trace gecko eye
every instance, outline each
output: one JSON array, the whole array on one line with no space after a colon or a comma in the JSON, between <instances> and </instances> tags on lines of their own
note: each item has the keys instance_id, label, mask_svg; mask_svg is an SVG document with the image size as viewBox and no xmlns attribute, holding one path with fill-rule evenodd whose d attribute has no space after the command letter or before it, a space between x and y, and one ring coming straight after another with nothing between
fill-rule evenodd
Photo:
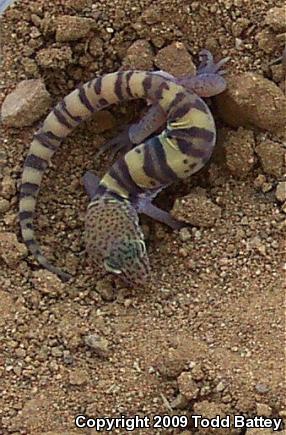
<instances>
[{"instance_id":1,"label":"gecko eye","mask_svg":"<svg viewBox=\"0 0 286 435\"><path fill-rule=\"evenodd\" d=\"M128 283L142 283L148 275L149 267L148 258L146 254L146 247L143 240L126 240L120 240L117 246L113 246L113 248L109 254L109 256L104 259L104 264L106 271L110 272L117 275L122 275L122 278Z\"/></svg>"},{"instance_id":2,"label":"gecko eye","mask_svg":"<svg viewBox=\"0 0 286 435\"><path fill-rule=\"evenodd\" d=\"M146 253L146 246L144 241L142 240L139 241L140 246L141 256L144 256Z\"/></svg>"},{"instance_id":3,"label":"gecko eye","mask_svg":"<svg viewBox=\"0 0 286 435\"><path fill-rule=\"evenodd\" d=\"M123 274L122 273L122 271L115 266L110 259L105 259L104 262L104 264L106 271L113 273L117 275ZM118 268L118 265L117 266Z\"/></svg>"}]
</instances>

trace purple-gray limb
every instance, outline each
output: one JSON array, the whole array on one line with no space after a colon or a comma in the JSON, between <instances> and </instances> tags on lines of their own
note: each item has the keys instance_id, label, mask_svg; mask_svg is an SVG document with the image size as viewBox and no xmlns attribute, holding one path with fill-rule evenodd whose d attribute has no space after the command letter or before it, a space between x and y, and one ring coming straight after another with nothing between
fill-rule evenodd
<instances>
[{"instance_id":1,"label":"purple-gray limb","mask_svg":"<svg viewBox=\"0 0 286 435\"><path fill-rule=\"evenodd\" d=\"M187 224L178 220L171 216L169 212L163 210L156 206L152 204L150 199L147 197L145 197L140 199L138 204L132 204L137 211L146 215L160 222L165 224L173 229L178 229L182 228L187 225ZM100 179L91 171L87 171L83 177L83 183L86 191L91 200L95 197Z\"/></svg>"},{"instance_id":2,"label":"purple-gray limb","mask_svg":"<svg viewBox=\"0 0 286 435\"><path fill-rule=\"evenodd\" d=\"M189 75L180 77L175 77L164 71L156 71L153 73L162 76L169 80L171 80L200 96L205 98L214 96L222 92L226 89L226 82L223 76L224 72L221 68L229 59L228 57L220 60L217 64L214 62L212 54L207 50L202 50L199 54L200 64L197 70L197 74L193 76ZM151 102L152 106L140 121L127 127L114 138L104 144L96 155L96 158L103 153L107 151L111 151L113 158L119 150L124 154L134 147L134 145L140 144L163 127L167 120L167 116L158 104Z\"/></svg>"}]
</instances>

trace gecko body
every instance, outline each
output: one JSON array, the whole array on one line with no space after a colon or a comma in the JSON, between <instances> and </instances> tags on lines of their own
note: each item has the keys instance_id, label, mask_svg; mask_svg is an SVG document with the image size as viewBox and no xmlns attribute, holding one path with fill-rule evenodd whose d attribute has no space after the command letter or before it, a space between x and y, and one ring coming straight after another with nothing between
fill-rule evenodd
<instances>
[{"instance_id":1,"label":"gecko body","mask_svg":"<svg viewBox=\"0 0 286 435\"><path fill-rule=\"evenodd\" d=\"M96 78L84 84L65 97L50 113L44 121L42 126L35 134L25 161L20 194L20 210L19 214L22 236L30 251L41 265L59 276L66 281L70 276L50 263L43 254L35 236L33 222L36 201L44 171L61 142L78 124L87 119L95 112L103 109L114 103L139 98L143 98L152 104L144 118L136 125L130 128L127 153L118 158L101 180L91 173L87 173L84 178L84 184L91 199L86 216L86 229L85 234L87 251L96 262L102 263L107 271L119 274L129 283L142 284L149 276L150 268L143 235L138 222L138 213L144 213L174 228L181 228L184 224L177 221L166 212L153 205L152 201L159 191L175 181L188 177L203 167L210 157L216 140L216 131L213 118L207 104L197 95L196 91L205 96L221 92L226 87L225 82L218 70L225 61L214 64L210 52L204 51L201 56L201 62L197 76L192 77L176 78L164 72L121 71ZM151 135L166 122L166 126L159 135ZM119 148L123 148L127 144L119 142Z\"/></svg>"}]
</instances>

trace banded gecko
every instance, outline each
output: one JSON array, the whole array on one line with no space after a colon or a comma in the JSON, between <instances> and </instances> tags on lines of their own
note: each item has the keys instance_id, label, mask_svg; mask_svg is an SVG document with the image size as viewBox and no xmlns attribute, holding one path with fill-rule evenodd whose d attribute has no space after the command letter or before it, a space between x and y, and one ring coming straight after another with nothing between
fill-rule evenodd
<instances>
[{"instance_id":1,"label":"banded gecko","mask_svg":"<svg viewBox=\"0 0 286 435\"><path fill-rule=\"evenodd\" d=\"M148 72L144 71L121 71L109 74L93 79L77 88L63 99L48 115L40 128L34 135L24 166L21 183L19 211L20 224L23 239L30 251L41 265L65 281L71 276L50 263L45 257L35 237L33 221L37 198L44 172L63 139L79 124L90 117L93 113L118 102L139 98L145 99L152 104L143 119L137 124L130 127L128 138L119 138L106 145L105 150L116 144L118 149L128 148L127 152L118 158L101 180L91 172L87 172L83 178L85 188L91 199L87 210L85 236L87 251L93 260L104 265L106 271L120 275L127 282L133 284L141 284L148 279L150 268L143 235L139 225L138 213L143 213L176 229L185 225L154 205L152 201L161 190L173 182L187 177L201 169L210 158L216 139L215 123L207 104L200 98L215 95L223 91L227 87L220 68L228 59L226 58L215 64L210 52L203 50L200 54L200 63L196 75L177 78L163 71ZM165 125L162 133L152 136L158 129Z\"/></svg>"}]
</instances>

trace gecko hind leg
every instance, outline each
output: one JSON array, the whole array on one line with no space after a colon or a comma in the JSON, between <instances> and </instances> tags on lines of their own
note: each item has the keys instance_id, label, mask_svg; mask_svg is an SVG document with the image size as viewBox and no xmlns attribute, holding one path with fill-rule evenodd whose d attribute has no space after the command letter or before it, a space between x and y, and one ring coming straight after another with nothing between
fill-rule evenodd
<instances>
[{"instance_id":1,"label":"gecko hind leg","mask_svg":"<svg viewBox=\"0 0 286 435\"><path fill-rule=\"evenodd\" d=\"M84 187L87 193L91 200L95 196L100 180L92 171L91 171L87 171L84 175L82 179L83 181Z\"/></svg>"},{"instance_id":2,"label":"gecko hind leg","mask_svg":"<svg viewBox=\"0 0 286 435\"><path fill-rule=\"evenodd\" d=\"M122 130L119 134L102 145L99 151L95 154L96 159L101 155L106 152L109 151L113 159L120 150L124 155L126 153L133 148L134 145L130 139L129 134L129 126L128 126Z\"/></svg>"},{"instance_id":3,"label":"gecko hind leg","mask_svg":"<svg viewBox=\"0 0 286 435\"><path fill-rule=\"evenodd\" d=\"M173 229L175 230L178 229L188 226L188 224L182 221L180 221L171 216L170 213L159 208L148 201L148 202L144 203L140 208L140 213L142 213L158 221L167 225Z\"/></svg>"},{"instance_id":4,"label":"gecko hind leg","mask_svg":"<svg viewBox=\"0 0 286 435\"><path fill-rule=\"evenodd\" d=\"M114 138L104 144L99 151L96 156L97 157L103 152L108 150L112 150L112 156L115 157L116 153L120 151L125 154L133 148L133 147L142 143L159 129L163 126L166 121L166 114L159 104L153 104L148 110L140 121L134 124L129 125L120 133Z\"/></svg>"}]
</instances>

